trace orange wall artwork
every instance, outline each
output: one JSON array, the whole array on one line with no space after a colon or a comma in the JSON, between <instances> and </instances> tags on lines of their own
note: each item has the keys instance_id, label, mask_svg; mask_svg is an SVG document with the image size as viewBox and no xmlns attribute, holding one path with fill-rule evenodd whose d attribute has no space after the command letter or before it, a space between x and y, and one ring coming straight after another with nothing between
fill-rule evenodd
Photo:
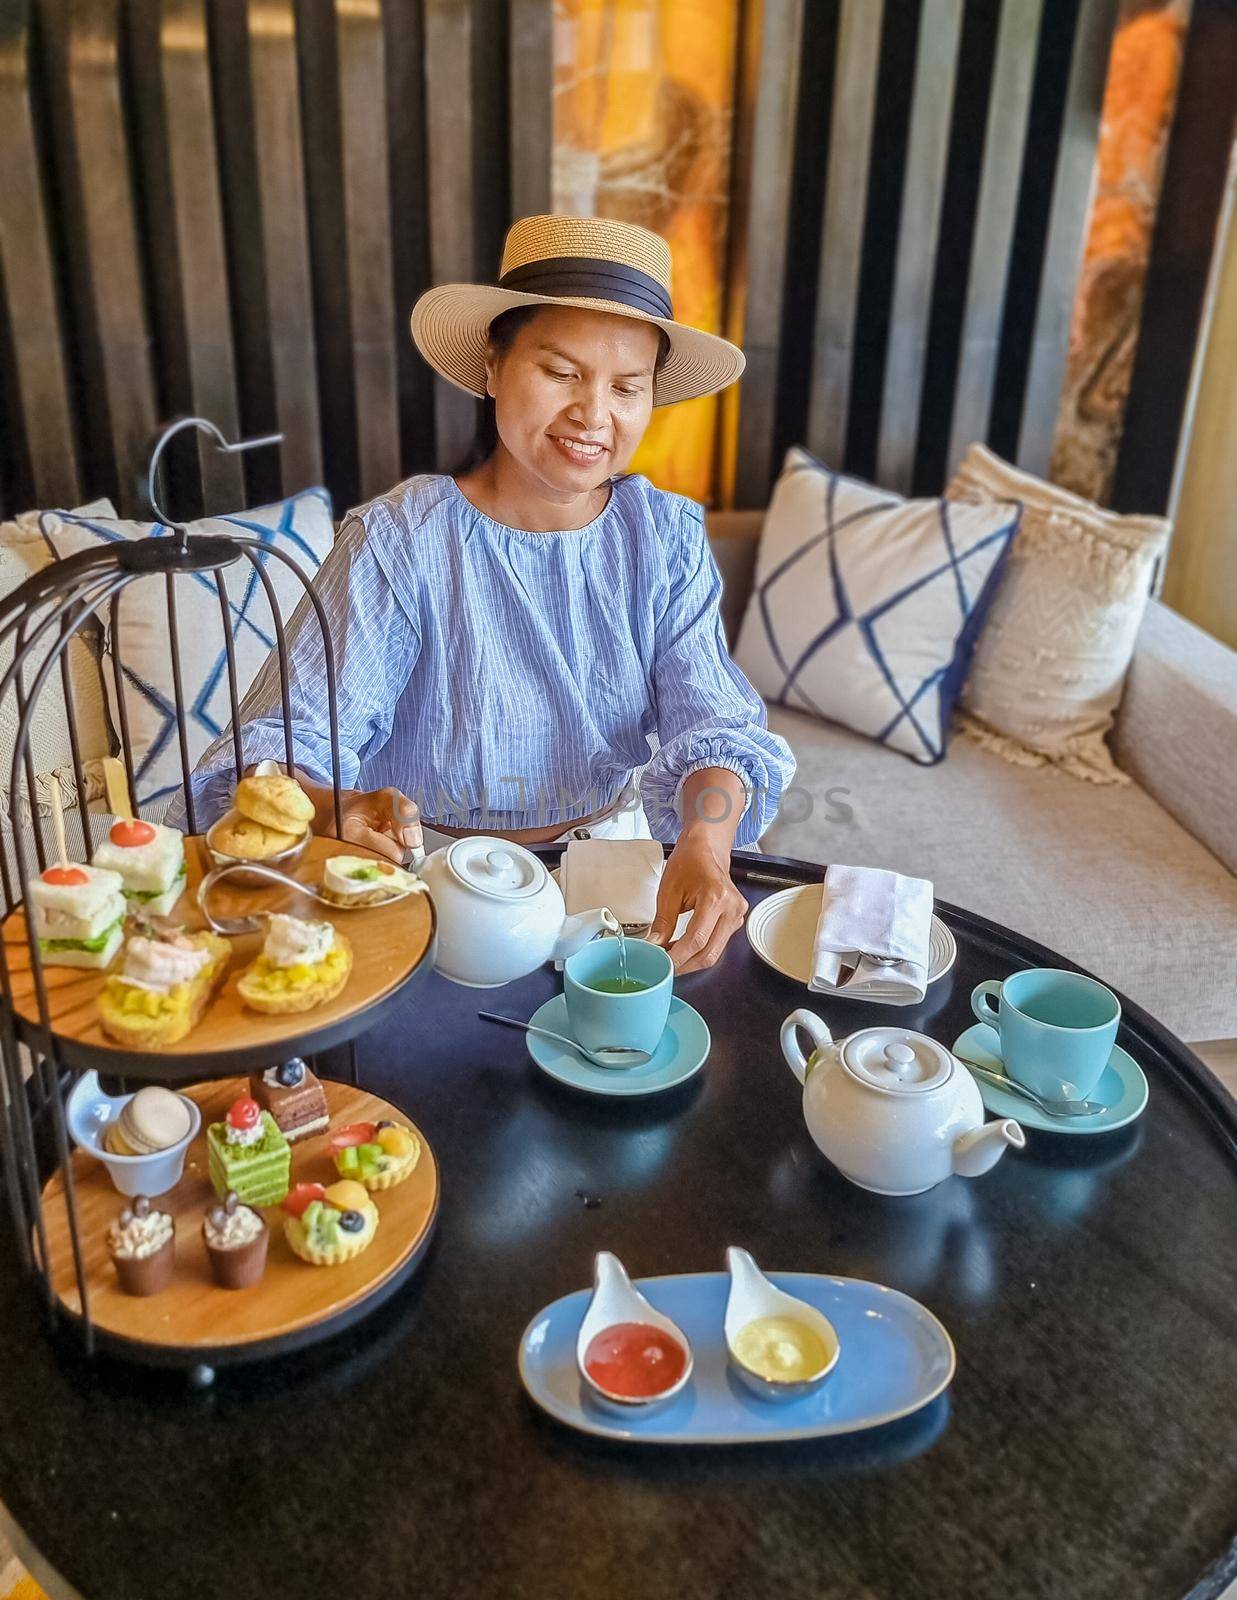
<instances>
[{"instance_id":1,"label":"orange wall artwork","mask_svg":"<svg viewBox=\"0 0 1237 1600\"><path fill-rule=\"evenodd\" d=\"M554 132L553 205L559 213L606 216L641 224L663 234L671 246L674 266L673 293L676 318L714 332L723 329L731 122L741 0L554 0ZM714 499L719 401L711 397L657 411L632 465L660 487L706 501Z\"/></svg>"},{"instance_id":2,"label":"orange wall artwork","mask_svg":"<svg viewBox=\"0 0 1237 1600\"><path fill-rule=\"evenodd\" d=\"M1188 0L1123 0L1110 60L1098 145L1095 198L1072 322L1069 358L1050 473L1053 480L1102 504L1107 501L1119 446L1138 336L1145 279L1169 127L1175 103L1184 34L1190 10Z\"/></svg>"}]
</instances>

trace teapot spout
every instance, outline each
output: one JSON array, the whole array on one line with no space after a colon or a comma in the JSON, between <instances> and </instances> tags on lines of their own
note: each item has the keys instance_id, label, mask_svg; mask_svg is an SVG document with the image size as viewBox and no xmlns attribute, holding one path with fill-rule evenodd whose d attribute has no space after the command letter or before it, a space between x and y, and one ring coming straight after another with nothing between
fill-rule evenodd
<instances>
[{"instance_id":1,"label":"teapot spout","mask_svg":"<svg viewBox=\"0 0 1237 1600\"><path fill-rule=\"evenodd\" d=\"M550 958L555 961L564 960L574 954L605 928L613 933L620 931L620 925L609 908L599 908L566 917L561 927L558 940Z\"/></svg>"},{"instance_id":2,"label":"teapot spout","mask_svg":"<svg viewBox=\"0 0 1237 1600\"><path fill-rule=\"evenodd\" d=\"M1025 1135L1020 1125L1012 1119L1001 1119L984 1124L958 1137L952 1145L952 1169L955 1174L967 1177L977 1177L989 1171L1001 1157L1007 1147L1023 1149L1026 1143Z\"/></svg>"}]
</instances>

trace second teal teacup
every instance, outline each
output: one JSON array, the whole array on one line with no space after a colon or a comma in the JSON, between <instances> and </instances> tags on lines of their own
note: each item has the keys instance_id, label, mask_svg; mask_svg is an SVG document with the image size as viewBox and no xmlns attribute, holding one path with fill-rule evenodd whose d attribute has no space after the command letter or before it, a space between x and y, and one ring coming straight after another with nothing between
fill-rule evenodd
<instances>
[{"instance_id":1,"label":"second teal teacup","mask_svg":"<svg viewBox=\"0 0 1237 1600\"><path fill-rule=\"evenodd\" d=\"M654 1053L666 1027L673 987L673 965L665 949L642 940L626 938L627 978L644 986L632 992L607 992L620 976L619 941L615 938L593 939L564 963L564 993L572 1036L587 1049L598 1050L612 1046Z\"/></svg>"},{"instance_id":2,"label":"second teal teacup","mask_svg":"<svg viewBox=\"0 0 1237 1600\"><path fill-rule=\"evenodd\" d=\"M1005 1073L1044 1099L1086 1099L1096 1088L1109 1060L1114 1045L1121 1012L1116 996L1099 982L1081 975L1057 969L1028 969L1016 973L1002 982L993 979L978 984L972 993L972 1007L977 1017L998 1031ZM994 1011L990 998L999 1000Z\"/></svg>"}]
</instances>

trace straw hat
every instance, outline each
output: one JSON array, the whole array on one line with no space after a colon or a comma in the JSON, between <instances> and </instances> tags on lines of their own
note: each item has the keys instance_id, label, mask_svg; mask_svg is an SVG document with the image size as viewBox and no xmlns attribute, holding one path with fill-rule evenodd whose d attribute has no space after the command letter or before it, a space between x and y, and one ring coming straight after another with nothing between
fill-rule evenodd
<instances>
[{"instance_id":1,"label":"straw hat","mask_svg":"<svg viewBox=\"0 0 1237 1600\"><path fill-rule=\"evenodd\" d=\"M674 320L671 296L671 255L665 238L640 226L603 218L539 215L517 220L506 235L498 285L449 284L430 289L419 298L411 314L411 334L422 355L441 376L465 391L481 397L486 393L485 355L489 324L502 312L525 305L568 305L625 316L661 327L670 338L670 350L655 382L654 405L661 406L723 390L740 376L746 363L743 353L729 341Z\"/></svg>"}]
</instances>

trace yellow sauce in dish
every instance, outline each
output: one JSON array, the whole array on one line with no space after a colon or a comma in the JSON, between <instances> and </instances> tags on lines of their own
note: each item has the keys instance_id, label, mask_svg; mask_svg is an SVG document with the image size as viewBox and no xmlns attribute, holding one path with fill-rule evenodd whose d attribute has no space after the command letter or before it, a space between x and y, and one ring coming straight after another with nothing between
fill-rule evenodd
<instances>
[{"instance_id":1,"label":"yellow sauce in dish","mask_svg":"<svg viewBox=\"0 0 1237 1600\"><path fill-rule=\"evenodd\" d=\"M755 1319L740 1330L733 1343L734 1354L742 1365L766 1380L788 1382L804 1381L818 1375L829 1363L833 1352L815 1329L797 1318L786 1316L768 1316Z\"/></svg>"}]
</instances>

